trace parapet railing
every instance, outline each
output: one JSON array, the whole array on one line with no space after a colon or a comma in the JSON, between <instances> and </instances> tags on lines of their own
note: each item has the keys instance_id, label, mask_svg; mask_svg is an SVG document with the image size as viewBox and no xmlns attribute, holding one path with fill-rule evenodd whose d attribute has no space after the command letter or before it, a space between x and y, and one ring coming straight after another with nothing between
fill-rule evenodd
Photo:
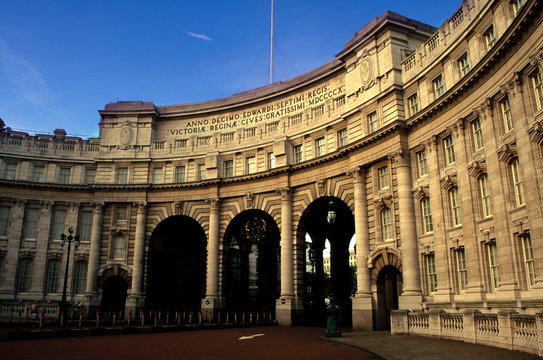
<instances>
[{"instance_id":1,"label":"parapet railing","mask_svg":"<svg viewBox=\"0 0 543 360\"><path fill-rule=\"evenodd\" d=\"M495 314L482 313L476 310L468 310L462 313L447 313L442 310L432 310L428 312L411 312L407 310L394 310L391 315L391 331L392 335L407 334L429 336L486 345L531 353L543 356L543 311L533 315L522 315L513 310L502 310Z\"/></svg>"}]
</instances>

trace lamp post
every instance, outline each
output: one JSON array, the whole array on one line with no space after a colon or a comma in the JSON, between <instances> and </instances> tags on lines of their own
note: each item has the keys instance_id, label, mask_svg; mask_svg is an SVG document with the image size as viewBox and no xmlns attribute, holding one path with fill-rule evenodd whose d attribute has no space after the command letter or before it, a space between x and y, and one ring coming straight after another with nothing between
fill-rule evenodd
<instances>
[{"instance_id":1,"label":"lamp post","mask_svg":"<svg viewBox=\"0 0 543 360\"><path fill-rule=\"evenodd\" d=\"M62 234L61 233L60 246L63 247L66 241L68 244L66 262L64 277L63 290L61 300L59 306L61 312L65 312L67 304L66 297L68 272L70 256L71 247L72 241L76 249L80 243L79 239L79 235L72 236L73 232L72 226L68 230L68 235Z\"/></svg>"},{"instance_id":2,"label":"lamp post","mask_svg":"<svg viewBox=\"0 0 543 360\"><path fill-rule=\"evenodd\" d=\"M330 303L327 306L327 311L328 315L327 324L325 335L327 337L341 337L341 331L339 325L339 307L336 301L335 295L333 293L333 286L332 288L332 292L329 296ZM330 234L332 231L332 227L336 220L337 214L335 210L335 206L332 199L331 199L328 204L327 221L329 225L330 229ZM331 265L332 263L332 255L331 257Z\"/></svg>"}]
</instances>

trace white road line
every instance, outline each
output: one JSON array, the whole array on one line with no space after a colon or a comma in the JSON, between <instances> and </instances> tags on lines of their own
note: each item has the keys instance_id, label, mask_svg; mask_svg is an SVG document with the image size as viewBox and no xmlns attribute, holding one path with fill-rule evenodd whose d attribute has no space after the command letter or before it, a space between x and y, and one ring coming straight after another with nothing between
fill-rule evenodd
<instances>
[{"instance_id":1,"label":"white road line","mask_svg":"<svg viewBox=\"0 0 543 360\"><path fill-rule=\"evenodd\" d=\"M252 339L256 337L263 336L266 334L254 334L256 335L243 336L238 339L239 340L243 340Z\"/></svg>"}]
</instances>

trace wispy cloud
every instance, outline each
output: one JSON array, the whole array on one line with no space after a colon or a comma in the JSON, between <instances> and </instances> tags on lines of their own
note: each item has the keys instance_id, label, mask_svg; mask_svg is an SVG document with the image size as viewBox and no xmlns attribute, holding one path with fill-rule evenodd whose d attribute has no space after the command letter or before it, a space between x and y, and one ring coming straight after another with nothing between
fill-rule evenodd
<instances>
[{"instance_id":1,"label":"wispy cloud","mask_svg":"<svg viewBox=\"0 0 543 360\"><path fill-rule=\"evenodd\" d=\"M207 41L211 41L214 40L210 37L204 34L195 33L190 31L187 31L186 34L194 38L195 38Z\"/></svg>"}]
</instances>

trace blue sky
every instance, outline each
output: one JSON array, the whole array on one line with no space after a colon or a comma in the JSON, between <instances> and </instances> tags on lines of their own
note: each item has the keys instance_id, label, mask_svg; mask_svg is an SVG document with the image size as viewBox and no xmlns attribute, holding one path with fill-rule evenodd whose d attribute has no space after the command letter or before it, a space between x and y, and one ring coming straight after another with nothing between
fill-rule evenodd
<instances>
[{"instance_id":1,"label":"blue sky","mask_svg":"<svg viewBox=\"0 0 543 360\"><path fill-rule=\"evenodd\" d=\"M0 116L11 128L47 132L63 127L68 133L86 137L98 135L99 111L109 102L134 100L151 101L158 105L180 104L214 99L266 85L269 81L270 0L128 1L115 0L71 1L25 0L1 0L0 5ZM353 34L373 18L389 10L437 27L450 17L461 4L461 0L378 1L356 0L274 0L274 62L278 71L274 72L274 81L289 79L331 61Z\"/></svg>"}]
</instances>

